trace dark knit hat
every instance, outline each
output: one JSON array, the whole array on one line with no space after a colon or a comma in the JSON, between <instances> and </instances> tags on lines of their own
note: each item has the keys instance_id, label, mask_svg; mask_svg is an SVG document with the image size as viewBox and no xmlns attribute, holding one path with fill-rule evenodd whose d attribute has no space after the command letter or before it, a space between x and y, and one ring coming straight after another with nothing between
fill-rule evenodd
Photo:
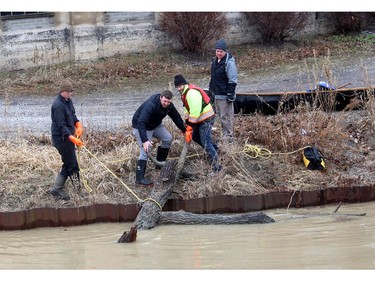
<instances>
[{"instance_id":1,"label":"dark knit hat","mask_svg":"<svg viewBox=\"0 0 375 281\"><path fill-rule=\"evenodd\" d=\"M182 85L188 84L188 83L185 79L181 74L179 74L175 76L174 79L174 83L175 87Z\"/></svg>"},{"instance_id":2,"label":"dark knit hat","mask_svg":"<svg viewBox=\"0 0 375 281\"><path fill-rule=\"evenodd\" d=\"M73 90L72 84L69 80L66 80L62 81L62 82L60 86L60 93L65 92L72 92Z\"/></svg>"},{"instance_id":3,"label":"dark knit hat","mask_svg":"<svg viewBox=\"0 0 375 281\"><path fill-rule=\"evenodd\" d=\"M218 49L222 50L226 52L227 50L227 44L225 40L224 39L220 39L216 42L215 49L215 50Z\"/></svg>"}]
</instances>

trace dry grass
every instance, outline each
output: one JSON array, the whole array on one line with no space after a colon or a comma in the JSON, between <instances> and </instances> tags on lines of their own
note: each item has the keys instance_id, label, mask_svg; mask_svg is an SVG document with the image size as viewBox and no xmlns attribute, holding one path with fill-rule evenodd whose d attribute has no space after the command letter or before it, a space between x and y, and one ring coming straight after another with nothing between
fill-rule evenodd
<instances>
[{"instance_id":1,"label":"dry grass","mask_svg":"<svg viewBox=\"0 0 375 281\"><path fill-rule=\"evenodd\" d=\"M332 187L375 184L373 152L375 141L373 134L375 118L366 111L341 112L329 113L314 110L296 114L280 114L273 116L264 116L260 115L236 117L236 143L228 146L219 143L221 160L225 170L217 174L212 174L202 149L195 144L191 145L184 171L195 176L187 179L181 179L175 189L174 198L196 198L217 195L250 195L283 190L309 190ZM20 210L37 207L76 206L90 205L94 203L134 203L149 197L150 189L134 185L136 159L139 152L135 140L126 134L130 129L124 128L124 132L108 133L109 138L104 138L102 133L89 132L85 135L86 149L79 149L78 153L82 176L81 190L68 181L67 188L72 198L69 202L56 201L48 192L61 166L60 156L47 137L36 137L2 142L0 149L0 164L1 168L0 185L0 211ZM300 149L315 142L324 155L327 168L324 172L307 170L303 164ZM183 144L183 137L176 131L169 158L178 158ZM148 163L147 176L156 180L159 170L153 169L153 164ZM254 154L252 149L247 149L250 145L264 149L265 154ZM220 126L214 126L214 138L218 138L220 134ZM300 133L302 128L307 131L307 136ZM85 186L91 188L92 192L88 193ZM351 118L355 118L356 122L352 123Z\"/></svg>"},{"instance_id":2,"label":"dry grass","mask_svg":"<svg viewBox=\"0 0 375 281\"><path fill-rule=\"evenodd\" d=\"M237 116L235 120L235 143L229 146L219 143L221 161L225 169L217 174L212 174L201 148L192 143L185 170L195 177L181 179L175 189L174 197L186 199L217 195L249 195L282 190L307 190L340 186L366 185L375 183L374 153L375 141L373 131L375 124L374 99L370 98L362 111L325 112L314 107L299 107L296 112L284 113L280 112L273 116L254 115L250 116ZM86 131L84 137L86 148L78 151L82 180L80 188L68 181L67 189L72 199L66 203L49 195L49 190L61 166L60 156L50 142L49 136L35 137L18 137L14 139L0 141L0 211L12 211L40 207L81 206L96 203L132 203L149 197L150 189L134 185L136 159L139 152L129 127L124 126L121 132L105 132ZM67 64L9 73L0 74L0 78L5 95L19 94L26 90L35 89L34 94L54 91L61 77L76 77L76 87L86 91L94 90L98 82L112 90L129 84L133 87L139 87L154 80L165 81L183 68L185 74L208 75L209 71L204 57L198 65L184 54L143 55L120 56L95 62ZM293 46L281 48L263 48L244 46L235 49L239 67L252 72L262 67L266 68L293 60L298 60L319 54L324 55L346 51L353 46L336 46L328 42L316 44L309 46ZM324 172L307 170L303 164L301 148L315 143L325 157L327 168ZM175 136L169 158L178 158L183 144L183 137L169 120L166 125ZM159 172L149 163L146 176L156 179ZM220 139L220 125L216 124L213 131L214 140ZM264 154L254 154L254 148L263 149ZM329 78L329 63L325 69ZM90 193L85 188L92 189Z\"/></svg>"}]
</instances>

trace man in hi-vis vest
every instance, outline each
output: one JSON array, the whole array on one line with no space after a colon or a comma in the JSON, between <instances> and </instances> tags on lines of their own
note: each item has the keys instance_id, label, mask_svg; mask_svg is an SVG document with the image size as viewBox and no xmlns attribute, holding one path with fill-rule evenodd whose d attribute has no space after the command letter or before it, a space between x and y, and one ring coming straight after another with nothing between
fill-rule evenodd
<instances>
[{"instance_id":1,"label":"man in hi-vis vest","mask_svg":"<svg viewBox=\"0 0 375 281\"><path fill-rule=\"evenodd\" d=\"M185 139L188 144L193 140L202 147L203 147L208 155L210 163L214 172L218 172L222 170L222 167L219 162L217 150L218 150L217 145L212 143L212 127L214 123L215 113L208 97L204 90L192 84L189 84L181 74L175 76L174 80L174 84L176 88L181 95L184 109L184 116L186 127Z\"/></svg>"}]
</instances>

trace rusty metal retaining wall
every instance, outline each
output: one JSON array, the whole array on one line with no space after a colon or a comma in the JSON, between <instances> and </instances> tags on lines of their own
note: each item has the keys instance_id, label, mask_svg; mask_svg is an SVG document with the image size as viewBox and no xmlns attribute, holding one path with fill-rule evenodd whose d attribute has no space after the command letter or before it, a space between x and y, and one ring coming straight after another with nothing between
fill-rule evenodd
<instances>
[{"instance_id":1,"label":"rusty metal retaining wall","mask_svg":"<svg viewBox=\"0 0 375 281\"><path fill-rule=\"evenodd\" d=\"M341 202L346 203L361 203L375 200L375 186L365 186L367 187L333 188L310 191L282 192L274 192L251 196L218 196L188 200L168 200L162 211L174 211L183 210L189 212L205 214L206 213L238 213L258 211L268 209L292 207L300 208L301 207L316 206ZM122 205L124 204L95 204L95 205L71 208L37 208L28 210L12 212L0 212L0 230L20 230L41 227L55 227L60 226L64 227L78 225L90 224L98 222L132 222L136 217L139 210L136 204Z\"/></svg>"}]
</instances>

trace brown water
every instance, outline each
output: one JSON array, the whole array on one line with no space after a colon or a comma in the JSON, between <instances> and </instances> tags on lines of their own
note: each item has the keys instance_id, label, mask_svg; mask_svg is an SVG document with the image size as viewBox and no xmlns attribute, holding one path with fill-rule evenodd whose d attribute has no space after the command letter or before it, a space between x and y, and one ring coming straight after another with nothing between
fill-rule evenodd
<instances>
[{"instance_id":1,"label":"brown water","mask_svg":"<svg viewBox=\"0 0 375 281\"><path fill-rule=\"evenodd\" d=\"M336 205L301 209L276 209L264 212L275 219L277 223L265 224L235 225L178 225L158 226L153 229L138 231L137 242L121 244L116 242L124 231L130 229L131 223L104 223L63 228L43 228L19 231L0 231L0 269L244 269L375 269L375 202L357 204L343 204L335 215L326 215L335 211ZM366 216L344 216L339 214L359 214L366 212Z\"/></svg>"}]
</instances>

